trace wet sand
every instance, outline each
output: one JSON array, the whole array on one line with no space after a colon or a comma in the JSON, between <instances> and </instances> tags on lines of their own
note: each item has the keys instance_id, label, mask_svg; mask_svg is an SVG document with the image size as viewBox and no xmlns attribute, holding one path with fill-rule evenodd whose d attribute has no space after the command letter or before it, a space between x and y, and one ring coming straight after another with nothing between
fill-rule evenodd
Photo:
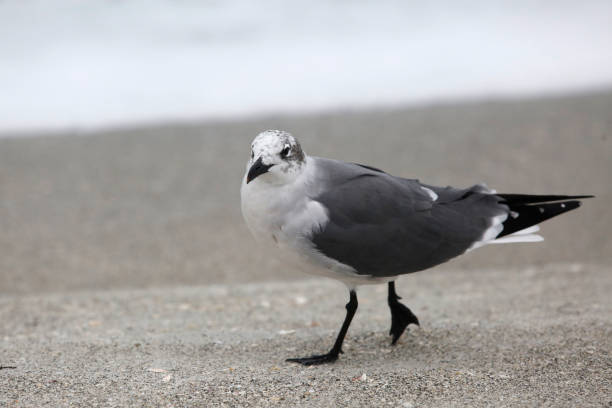
<instances>
[{"instance_id":1,"label":"wet sand","mask_svg":"<svg viewBox=\"0 0 612 408\"><path fill-rule=\"evenodd\" d=\"M0 139L0 365L18 366L0 371L0 401L9 405L74 404L129 405L251 404L263 406L270 403L355 406L378 401L396 406L507 405L601 406L610 402L611 303L612 217L608 207L612 197L612 92L563 97L450 104L411 108L271 117L199 124L172 124L107 131ZM361 290L359 314L349 333L346 355L334 366L305 369L282 362L285 357L328 349L342 318L346 294L342 286L326 280L311 280L262 254L249 235L240 216L238 191L251 140L261 129L284 128L298 137L307 153L363 163L432 184L466 186L482 181L501 192L580 194L598 195L578 210L543 224L544 243L488 246L438 268L400 279L401 294L424 323L393 349L387 343L388 318L382 286ZM295 301L297 295L307 298L304 304Z\"/></svg>"},{"instance_id":2,"label":"wet sand","mask_svg":"<svg viewBox=\"0 0 612 408\"><path fill-rule=\"evenodd\" d=\"M602 407L611 403L612 357L612 316L610 268L575 264L559 264L534 267L478 270L436 271L401 280L397 289L420 319L421 328L412 328L392 348L388 334L390 322L384 285L367 287L359 292L359 308L343 348L345 352L335 364L304 368L283 359L328 351L343 318L347 292L340 284L325 280L153 289L92 291L0 298L2 329L0 363L17 368L0 370L0 405L7 406L297 406L395 406L399 407L442 406L507 406Z\"/></svg>"}]
</instances>

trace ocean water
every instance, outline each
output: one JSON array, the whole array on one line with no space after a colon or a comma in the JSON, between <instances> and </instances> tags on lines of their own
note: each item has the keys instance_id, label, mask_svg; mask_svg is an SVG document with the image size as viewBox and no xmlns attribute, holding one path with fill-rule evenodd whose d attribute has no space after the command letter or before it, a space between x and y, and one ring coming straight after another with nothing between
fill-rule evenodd
<instances>
[{"instance_id":1,"label":"ocean water","mask_svg":"<svg viewBox=\"0 0 612 408\"><path fill-rule=\"evenodd\" d=\"M296 1L94 0L4 0L0 2L0 133L69 128L93 128L147 122L225 118L274 112L303 112L330 109L358 108L497 96L517 96L612 86L612 1L434 1L429 2L301 0Z\"/></svg>"}]
</instances>

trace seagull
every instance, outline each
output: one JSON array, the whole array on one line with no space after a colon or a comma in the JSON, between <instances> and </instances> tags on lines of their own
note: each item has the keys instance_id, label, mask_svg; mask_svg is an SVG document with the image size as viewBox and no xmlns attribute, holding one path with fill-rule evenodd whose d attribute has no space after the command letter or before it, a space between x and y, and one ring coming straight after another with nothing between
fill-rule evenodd
<instances>
[{"instance_id":1,"label":"seagull","mask_svg":"<svg viewBox=\"0 0 612 408\"><path fill-rule=\"evenodd\" d=\"M400 301L394 283L399 276L431 268L469 251L488 244L541 241L538 223L581 206L579 199L593 196L498 194L481 183L465 189L427 185L413 179L400 178L373 167L306 155L296 138L286 131L268 130L257 135L253 141L241 187L241 210L247 225L255 239L272 248L281 258L311 273L336 279L344 283L349 291L349 301L346 305L346 316L332 348L328 353L300 358L291 358L286 361L308 365L331 363L338 359L344 339L358 306L356 289L359 285L387 283L391 323L390 333L393 346L410 324L420 325L417 316Z\"/></svg>"}]
</instances>

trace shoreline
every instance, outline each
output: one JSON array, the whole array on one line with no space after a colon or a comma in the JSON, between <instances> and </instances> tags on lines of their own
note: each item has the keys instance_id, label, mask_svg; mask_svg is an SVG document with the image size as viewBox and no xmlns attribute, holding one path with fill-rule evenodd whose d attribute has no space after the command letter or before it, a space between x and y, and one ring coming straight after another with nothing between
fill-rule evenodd
<instances>
[{"instance_id":1,"label":"shoreline","mask_svg":"<svg viewBox=\"0 0 612 408\"><path fill-rule=\"evenodd\" d=\"M189 118L170 118L159 120L150 120L128 121L110 125L72 126L48 128L39 128L4 130L0 129L0 139L8 139L73 136L94 136L107 133L128 133L141 131L146 129L186 127L215 126L229 125L238 122L248 122L265 120L269 118L292 118L297 119L333 115L353 115L400 111L416 111L424 109L442 109L460 106L514 103L539 103L570 99L591 98L598 96L606 96L612 93L612 84L607 84L582 89L541 92L535 91L531 93L518 95L504 94L496 94L467 97L457 97L408 102L403 102L359 107L343 107L285 111L254 112L237 115L206 116Z\"/></svg>"}]
</instances>

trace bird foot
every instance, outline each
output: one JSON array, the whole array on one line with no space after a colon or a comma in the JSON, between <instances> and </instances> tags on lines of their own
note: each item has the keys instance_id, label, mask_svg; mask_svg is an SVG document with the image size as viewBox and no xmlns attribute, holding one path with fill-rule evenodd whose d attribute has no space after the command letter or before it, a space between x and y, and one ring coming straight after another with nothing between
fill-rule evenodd
<instances>
[{"instance_id":1,"label":"bird foot","mask_svg":"<svg viewBox=\"0 0 612 408\"><path fill-rule=\"evenodd\" d=\"M297 358L291 358L285 360L288 362L292 362L301 364L306 366L323 364L335 362L338 358L339 353L331 352L326 354L320 355L314 355L309 357Z\"/></svg>"},{"instance_id":2,"label":"bird foot","mask_svg":"<svg viewBox=\"0 0 612 408\"><path fill-rule=\"evenodd\" d=\"M392 345L395 345L400 336L402 335L408 325L412 323L418 325L420 325L417 317L413 314L411 310L403 304L395 300L388 303L391 311L391 326L389 334L393 336L392 341Z\"/></svg>"}]
</instances>

